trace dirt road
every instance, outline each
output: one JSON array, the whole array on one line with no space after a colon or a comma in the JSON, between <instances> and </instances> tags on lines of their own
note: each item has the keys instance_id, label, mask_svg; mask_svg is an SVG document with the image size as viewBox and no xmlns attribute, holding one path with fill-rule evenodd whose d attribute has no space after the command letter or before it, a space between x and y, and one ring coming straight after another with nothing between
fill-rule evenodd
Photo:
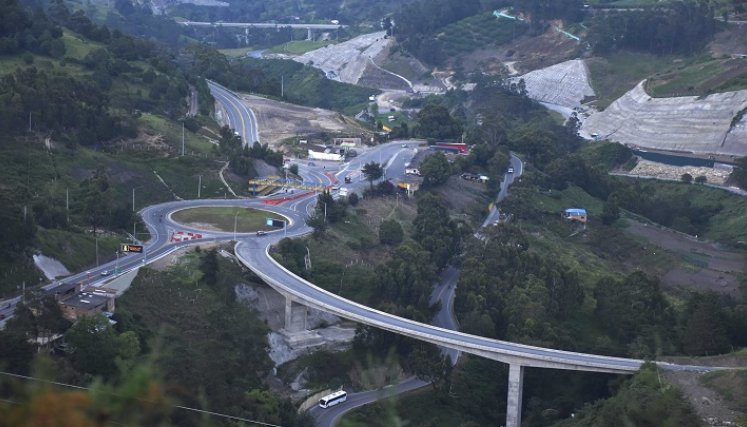
<instances>
[{"instance_id":1,"label":"dirt road","mask_svg":"<svg viewBox=\"0 0 747 427\"><path fill-rule=\"evenodd\" d=\"M669 286L700 291L712 291L720 293L735 294L739 289L739 274L745 271L747 257L745 253L723 248L714 243L705 241L671 230L628 219L627 233L643 238L655 246L671 252L684 262L680 265L674 265L662 278L662 282Z\"/></svg>"},{"instance_id":2,"label":"dirt road","mask_svg":"<svg viewBox=\"0 0 747 427\"><path fill-rule=\"evenodd\" d=\"M242 95L241 97L245 104L254 111L257 118L260 140L273 146L288 138L322 132L354 134L369 133L356 120L334 111L317 108L306 107L251 95Z\"/></svg>"}]
</instances>

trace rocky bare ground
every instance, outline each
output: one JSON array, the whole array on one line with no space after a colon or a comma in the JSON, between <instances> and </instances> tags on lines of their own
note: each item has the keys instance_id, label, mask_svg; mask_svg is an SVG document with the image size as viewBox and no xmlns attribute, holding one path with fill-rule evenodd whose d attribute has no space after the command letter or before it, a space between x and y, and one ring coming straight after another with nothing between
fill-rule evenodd
<instances>
[{"instance_id":1,"label":"rocky bare ground","mask_svg":"<svg viewBox=\"0 0 747 427\"><path fill-rule=\"evenodd\" d=\"M529 97L538 101L572 109L580 107L583 100L588 97L593 97L595 93L590 83L588 70L583 60L579 59L574 59L533 71L512 79L513 83L523 79L525 83L527 92Z\"/></svg>"},{"instance_id":2,"label":"rocky bare ground","mask_svg":"<svg viewBox=\"0 0 747 427\"><path fill-rule=\"evenodd\" d=\"M716 168L688 166L675 166L663 164L646 160L639 160L636 165L628 174L629 175L679 181L683 174L689 174L694 178L700 176L705 176L708 183L719 185L724 185L732 172L732 168L727 166Z\"/></svg>"},{"instance_id":3,"label":"rocky bare ground","mask_svg":"<svg viewBox=\"0 0 747 427\"><path fill-rule=\"evenodd\" d=\"M317 108L306 107L252 95L242 95L242 99L247 107L252 109L256 116L261 141L270 145L275 146L288 138L323 132L338 134L352 134L356 135L370 133L354 119L344 116L338 112Z\"/></svg>"},{"instance_id":4,"label":"rocky bare ground","mask_svg":"<svg viewBox=\"0 0 747 427\"><path fill-rule=\"evenodd\" d=\"M382 68L375 64L382 61L395 41L387 37L385 32L380 31L359 36L344 42L328 46L305 53L292 59L302 63L311 65L322 70L329 78L352 84L356 84L381 89L396 89L400 90L411 88L412 84L403 77Z\"/></svg>"},{"instance_id":5,"label":"rocky bare ground","mask_svg":"<svg viewBox=\"0 0 747 427\"><path fill-rule=\"evenodd\" d=\"M743 137L747 132L744 118L734 123L739 112L747 108L747 90L715 94L705 97L653 98L646 93L643 80L633 89L612 103L605 111L592 114L582 122L581 134L587 138L596 133L600 137L631 146L662 150L711 155L747 156L747 141ZM738 134L730 137L733 124Z\"/></svg>"}]
</instances>

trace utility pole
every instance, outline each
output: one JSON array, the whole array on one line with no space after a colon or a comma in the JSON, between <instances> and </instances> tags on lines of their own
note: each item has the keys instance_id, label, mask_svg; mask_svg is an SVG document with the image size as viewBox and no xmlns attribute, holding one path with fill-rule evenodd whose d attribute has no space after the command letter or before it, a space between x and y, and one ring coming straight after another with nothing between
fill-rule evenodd
<instances>
[{"instance_id":1,"label":"utility pole","mask_svg":"<svg viewBox=\"0 0 747 427\"><path fill-rule=\"evenodd\" d=\"M95 248L96 262L96 266L99 267L99 260L98 241L98 233L95 233Z\"/></svg>"},{"instance_id":2,"label":"utility pole","mask_svg":"<svg viewBox=\"0 0 747 427\"><path fill-rule=\"evenodd\" d=\"M132 191L132 212L135 212L135 188L133 188Z\"/></svg>"},{"instance_id":3,"label":"utility pole","mask_svg":"<svg viewBox=\"0 0 747 427\"><path fill-rule=\"evenodd\" d=\"M184 156L185 154L185 134L184 127L184 123L182 120L182 151L181 155Z\"/></svg>"},{"instance_id":4,"label":"utility pole","mask_svg":"<svg viewBox=\"0 0 747 427\"><path fill-rule=\"evenodd\" d=\"M281 75L281 98L285 97L284 96L284 75Z\"/></svg>"},{"instance_id":5,"label":"utility pole","mask_svg":"<svg viewBox=\"0 0 747 427\"><path fill-rule=\"evenodd\" d=\"M201 175L199 175L198 178L197 199L198 198L199 200L201 193Z\"/></svg>"},{"instance_id":6,"label":"utility pole","mask_svg":"<svg viewBox=\"0 0 747 427\"><path fill-rule=\"evenodd\" d=\"M66 223L69 224L69 188L66 188Z\"/></svg>"},{"instance_id":7,"label":"utility pole","mask_svg":"<svg viewBox=\"0 0 747 427\"><path fill-rule=\"evenodd\" d=\"M234 225L233 240L236 241L237 241L237 217L239 213L237 211L234 217Z\"/></svg>"}]
</instances>

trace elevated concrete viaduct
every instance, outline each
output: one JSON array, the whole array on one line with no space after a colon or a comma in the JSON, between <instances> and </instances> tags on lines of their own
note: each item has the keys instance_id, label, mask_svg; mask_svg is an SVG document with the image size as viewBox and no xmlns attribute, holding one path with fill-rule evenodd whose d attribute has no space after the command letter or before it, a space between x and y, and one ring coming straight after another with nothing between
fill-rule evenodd
<instances>
[{"instance_id":1,"label":"elevated concrete viaduct","mask_svg":"<svg viewBox=\"0 0 747 427\"><path fill-rule=\"evenodd\" d=\"M512 343L448 330L391 315L336 296L295 275L283 267L269 255L269 243L262 245L255 242L241 242L236 245L235 252L241 261L263 280L286 297L285 321L287 332L301 332L306 323L298 316L306 316L305 310L297 306L298 303L317 309L332 313L341 317L449 348L509 364L509 372L506 427L520 427L521 413L524 367L548 368L622 374L634 374L644 361L633 359L619 358L555 350Z\"/></svg>"}]
</instances>

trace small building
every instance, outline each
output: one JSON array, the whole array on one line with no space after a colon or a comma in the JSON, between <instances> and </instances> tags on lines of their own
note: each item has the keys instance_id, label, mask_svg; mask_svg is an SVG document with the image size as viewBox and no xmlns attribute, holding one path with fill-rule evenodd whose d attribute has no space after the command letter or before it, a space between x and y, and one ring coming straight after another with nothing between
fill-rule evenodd
<instances>
[{"instance_id":1,"label":"small building","mask_svg":"<svg viewBox=\"0 0 747 427\"><path fill-rule=\"evenodd\" d=\"M309 144L308 147L308 158L314 160L344 161L344 155L339 153L338 150L334 150L326 147Z\"/></svg>"},{"instance_id":2,"label":"small building","mask_svg":"<svg viewBox=\"0 0 747 427\"><path fill-rule=\"evenodd\" d=\"M48 294L52 295L58 302L67 298L80 292L81 283L75 282L70 282L68 283L62 283L55 287L48 290Z\"/></svg>"},{"instance_id":3,"label":"small building","mask_svg":"<svg viewBox=\"0 0 747 427\"><path fill-rule=\"evenodd\" d=\"M585 209L577 208L569 208L564 211L564 218L569 221L573 221L577 222L586 223L587 221L587 212Z\"/></svg>"},{"instance_id":4,"label":"small building","mask_svg":"<svg viewBox=\"0 0 747 427\"><path fill-rule=\"evenodd\" d=\"M433 149L450 153L465 155L469 154L469 146L465 143L457 143L439 142L432 146Z\"/></svg>"},{"instance_id":5,"label":"small building","mask_svg":"<svg viewBox=\"0 0 747 427\"><path fill-rule=\"evenodd\" d=\"M103 289L97 289L95 290L82 292L68 297L66 299L59 301L60 306L65 317L71 320L74 320L82 316L90 315L99 312L114 312L115 304L114 294L110 291Z\"/></svg>"},{"instance_id":6,"label":"small building","mask_svg":"<svg viewBox=\"0 0 747 427\"><path fill-rule=\"evenodd\" d=\"M396 184L397 188L404 190L407 194L409 196L419 189L422 181L422 179L409 176L405 176L400 179Z\"/></svg>"},{"instance_id":7,"label":"small building","mask_svg":"<svg viewBox=\"0 0 747 427\"><path fill-rule=\"evenodd\" d=\"M346 137L337 137L333 139L334 145L344 147L353 148L362 146L362 142L361 138L353 137L348 138Z\"/></svg>"}]
</instances>

